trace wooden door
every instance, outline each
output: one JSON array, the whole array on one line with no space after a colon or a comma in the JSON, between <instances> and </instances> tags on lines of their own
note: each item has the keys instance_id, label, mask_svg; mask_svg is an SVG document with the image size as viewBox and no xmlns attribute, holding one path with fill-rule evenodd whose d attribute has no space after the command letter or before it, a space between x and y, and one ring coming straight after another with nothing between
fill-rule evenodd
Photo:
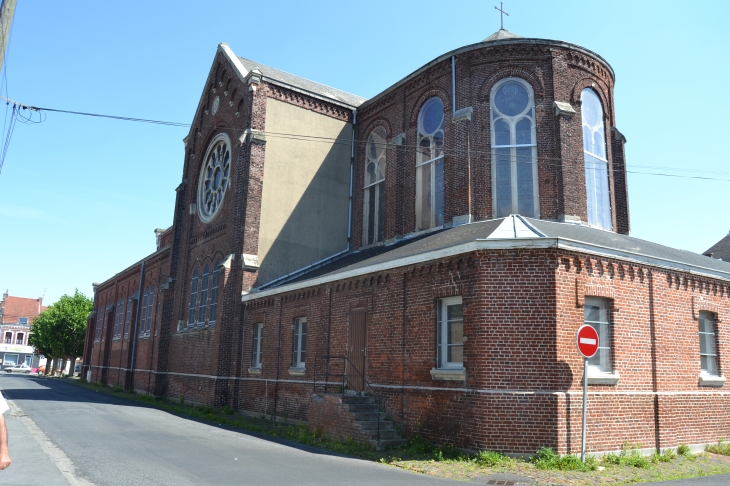
<instances>
[{"instance_id":1,"label":"wooden door","mask_svg":"<svg viewBox=\"0 0 730 486\"><path fill-rule=\"evenodd\" d=\"M356 391L363 391L365 387L364 380L366 368L367 346L367 333L366 329L367 315L365 309L355 309L350 312L349 320L347 357L349 361L349 365L347 369L347 378L350 386Z\"/></svg>"}]
</instances>

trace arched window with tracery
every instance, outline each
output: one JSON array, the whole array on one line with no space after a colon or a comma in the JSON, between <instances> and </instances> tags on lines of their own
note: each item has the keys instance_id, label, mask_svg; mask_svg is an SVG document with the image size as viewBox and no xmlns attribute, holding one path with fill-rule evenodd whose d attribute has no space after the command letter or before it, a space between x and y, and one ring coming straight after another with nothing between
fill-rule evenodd
<instances>
[{"instance_id":1,"label":"arched window with tracery","mask_svg":"<svg viewBox=\"0 0 730 486\"><path fill-rule=\"evenodd\" d=\"M144 291L140 310L141 316L139 322L140 322L139 333L140 336L144 336L145 332L145 326L147 313L149 293L149 288L145 288Z\"/></svg>"},{"instance_id":2,"label":"arched window with tracery","mask_svg":"<svg viewBox=\"0 0 730 486\"><path fill-rule=\"evenodd\" d=\"M199 274L198 268L193 273L191 281L191 285L189 307L188 326L194 326L196 321L197 297Z\"/></svg>"},{"instance_id":3,"label":"arched window with tracery","mask_svg":"<svg viewBox=\"0 0 730 486\"><path fill-rule=\"evenodd\" d=\"M366 144L366 155L363 204L363 246L384 240L384 216L385 208L384 203L386 156L386 139L385 128L377 127L369 135Z\"/></svg>"},{"instance_id":4,"label":"arched window with tracery","mask_svg":"<svg viewBox=\"0 0 730 486\"><path fill-rule=\"evenodd\" d=\"M608 178L608 165L606 155L606 150L604 120L602 105L600 99L592 89L586 87L581 94L581 108L587 202L588 224L606 230L612 230L612 224Z\"/></svg>"},{"instance_id":5,"label":"arched window with tracery","mask_svg":"<svg viewBox=\"0 0 730 486\"><path fill-rule=\"evenodd\" d=\"M148 296L147 309L146 322L145 331L145 335L148 336L150 335L151 327L153 320L153 315L155 296L155 286L151 286L149 292Z\"/></svg>"},{"instance_id":6,"label":"arched window with tracery","mask_svg":"<svg viewBox=\"0 0 730 486\"><path fill-rule=\"evenodd\" d=\"M495 218L505 217L512 213L530 217L539 217L539 205L534 93L530 84L519 78L510 77L500 81L492 88L490 98L491 118L492 174L493 211Z\"/></svg>"},{"instance_id":7,"label":"arched window with tracery","mask_svg":"<svg viewBox=\"0 0 730 486\"><path fill-rule=\"evenodd\" d=\"M444 137L444 105L440 98L432 97L427 100L421 108L418 116L417 125L416 189L416 231L423 230L442 225L444 218L444 153L443 149Z\"/></svg>"}]
</instances>

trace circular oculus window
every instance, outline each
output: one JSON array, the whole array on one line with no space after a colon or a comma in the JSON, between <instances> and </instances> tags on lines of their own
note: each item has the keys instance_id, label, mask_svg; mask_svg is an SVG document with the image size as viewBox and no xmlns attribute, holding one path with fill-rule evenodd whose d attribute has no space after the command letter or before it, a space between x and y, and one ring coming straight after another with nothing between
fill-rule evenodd
<instances>
[{"instance_id":1,"label":"circular oculus window","mask_svg":"<svg viewBox=\"0 0 730 486\"><path fill-rule=\"evenodd\" d=\"M208 223L214 218L221 206L230 181L231 155L230 147L231 145L229 135L220 132L211 142L206 152L199 179L197 201L197 205L199 217L204 223Z\"/></svg>"}]
</instances>

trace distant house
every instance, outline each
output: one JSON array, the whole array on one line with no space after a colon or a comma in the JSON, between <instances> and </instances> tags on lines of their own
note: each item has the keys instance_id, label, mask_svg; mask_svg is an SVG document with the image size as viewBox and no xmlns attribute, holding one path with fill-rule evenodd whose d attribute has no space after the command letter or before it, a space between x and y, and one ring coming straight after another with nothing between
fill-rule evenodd
<instances>
[{"instance_id":1,"label":"distant house","mask_svg":"<svg viewBox=\"0 0 730 486\"><path fill-rule=\"evenodd\" d=\"M719 259L725 261L730 261L730 233L727 235L710 248L703 253L703 255L708 256L712 258Z\"/></svg>"},{"instance_id":2,"label":"distant house","mask_svg":"<svg viewBox=\"0 0 730 486\"><path fill-rule=\"evenodd\" d=\"M26 298L9 296L9 291L6 291L0 303L0 358L0 369L19 364L24 362L30 366L38 364L34 360L35 349L29 345L29 337L32 331L32 321L48 307L42 305L42 298Z\"/></svg>"}]
</instances>

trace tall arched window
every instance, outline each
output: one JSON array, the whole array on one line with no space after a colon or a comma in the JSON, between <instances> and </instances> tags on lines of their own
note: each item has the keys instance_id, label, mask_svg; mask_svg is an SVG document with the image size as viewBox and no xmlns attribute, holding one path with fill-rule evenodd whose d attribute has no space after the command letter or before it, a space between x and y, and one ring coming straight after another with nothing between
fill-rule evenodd
<instances>
[{"instance_id":1,"label":"tall arched window","mask_svg":"<svg viewBox=\"0 0 730 486\"><path fill-rule=\"evenodd\" d=\"M139 333L140 336L143 336L145 332L145 327L147 312L149 293L149 289L145 288L144 292L140 312L141 310L141 316L139 322L140 322Z\"/></svg>"},{"instance_id":2,"label":"tall arched window","mask_svg":"<svg viewBox=\"0 0 730 486\"><path fill-rule=\"evenodd\" d=\"M386 141L385 130L381 127L377 127L369 135L366 144L366 159L365 168L363 205L363 245L367 245L384 240L384 202L386 155Z\"/></svg>"},{"instance_id":3,"label":"tall arched window","mask_svg":"<svg viewBox=\"0 0 730 486\"><path fill-rule=\"evenodd\" d=\"M215 323L216 319L217 308L218 292L220 273L220 261L215 261L214 269L211 280L211 296L210 300L209 323L211 324Z\"/></svg>"},{"instance_id":4,"label":"tall arched window","mask_svg":"<svg viewBox=\"0 0 730 486\"><path fill-rule=\"evenodd\" d=\"M533 88L525 80L510 77L500 81L492 88L490 101L491 111L492 179L493 205L493 213L496 218L507 216L511 214L519 214L530 217L539 217L539 206L534 96Z\"/></svg>"},{"instance_id":5,"label":"tall arched window","mask_svg":"<svg viewBox=\"0 0 730 486\"><path fill-rule=\"evenodd\" d=\"M442 225L444 218L444 154L443 150L444 134L444 107L442 101L437 97L432 97L425 102L419 111L417 127L416 188L416 231L423 230Z\"/></svg>"},{"instance_id":6,"label":"tall arched window","mask_svg":"<svg viewBox=\"0 0 730 486\"><path fill-rule=\"evenodd\" d=\"M208 280L210 271L209 266L206 265L203 270L200 286L200 301L198 311L198 326L203 326L205 322L207 306L208 288L209 284Z\"/></svg>"},{"instance_id":7,"label":"tall arched window","mask_svg":"<svg viewBox=\"0 0 730 486\"><path fill-rule=\"evenodd\" d=\"M124 313L124 299L120 299L117 303L114 325L113 339L120 339L123 331Z\"/></svg>"},{"instance_id":8,"label":"tall arched window","mask_svg":"<svg viewBox=\"0 0 730 486\"><path fill-rule=\"evenodd\" d=\"M145 331L145 335L148 336L150 335L154 307L155 293L155 288L156 287L152 286L149 291L147 306L147 311Z\"/></svg>"},{"instance_id":9,"label":"tall arched window","mask_svg":"<svg viewBox=\"0 0 730 486\"><path fill-rule=\"evenodd\" d=\"M188 326L195 326L196 316L197 292L198 288L199 272L196 268L192 276L191 282L191 286L189 307Z\"/></svg>"},{"instance_id":10,"label":"tall arched window","mask_svg":"<svg viewBox=\"0 0 730 486\"><path fill-rule=\"evenodd\" d=\"M605 131L603 117L603 111L600 99L592 89L586 87L581 94L581 106L587 201L588 224L606 230L612 230L612 223L609 192L608 175L608 165L606 157Z\"/></svg>"}]
</instances>

